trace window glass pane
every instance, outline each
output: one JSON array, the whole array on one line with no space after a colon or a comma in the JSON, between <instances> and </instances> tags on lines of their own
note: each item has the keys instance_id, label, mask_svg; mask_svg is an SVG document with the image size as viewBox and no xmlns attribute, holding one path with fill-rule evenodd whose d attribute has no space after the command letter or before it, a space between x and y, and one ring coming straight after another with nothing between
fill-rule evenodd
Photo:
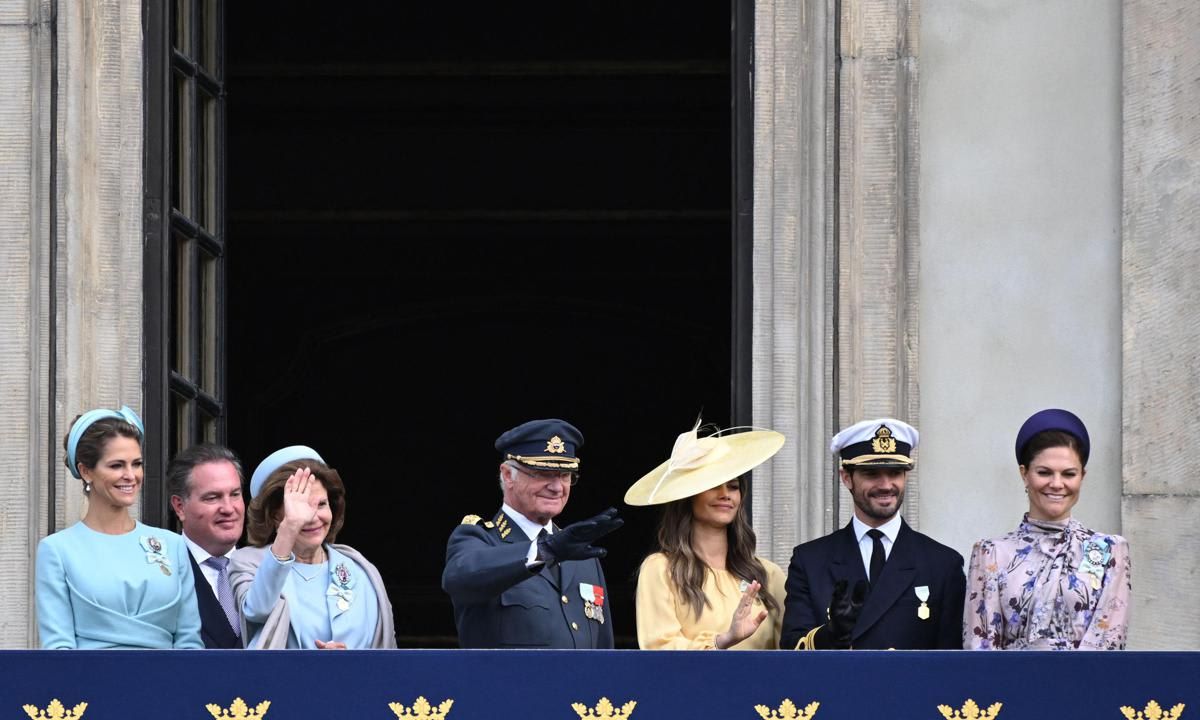
<instances>
[{"instance_id":1,"label":"window glass pane","mask_svg":"<svg viewBox=\"0 0 1200 720\"><path fill-rule=\"evenodd\" d=\"M201 413L201 420L203 427L203 441L213 443L218 442L217 431L217 423L215 418L205 413Z\"/></svg>"},{"instance_id":2,"label":"window glass pane","mask_svg":"<svg viewBox=\"0 0 1200 720\"><path fill-rule=\"evenodd\" d=\"M201 89L198 94L200 103L198 143L195 159L198 164L197 170L199 186L199 205L194 219L214 236L219 234L217 223L217 145L216 141L217 123L217 100Z\"/></svg>"},{"instance_id":3,"label":"window glass pane","mask_svg":"<svg viewBox=\"0 0 1200 720\"><path fill-rule=\"evenodd\" d=\"M180 449L186 448L192 444L192 402L178 395L174 392L170 392L170 417L174 425L174 431L171 435L169 456L174 457Z\"/></svg>"},{"instance_id":4,"label":"window glass pane","mask_svg":"<svg viewBox=\"0 0 1200 720\"><path fill-rule=\"evenodd\" d=\"M198 272L199 294L199 304L196 315L199 323L200 361L201 365L197 379L202 389L212 395L217 396L217 367L218 363L217 348L217 306L219 300L217 290L217 277L218 259L201 250Z\"/></svg>"},{"instance_id":5,"label":"window glass pane","mask_svg":"<svg viewBox=\"0 0 1200 720\"><path fill-rule=\"evenodd\" d=\"M170 267L171 276L170 283L173 308L170 332L172 349L171 354L172 368L182 375L189 378L193 377L193 369L191 365L191 347L192 329L191 304L190 300L193 280L191 256L191 241L184 236L173 234L173 240L171 244L172 260Z\"/></svg>"},{"instance_id":6,"label":"window glass pane","mask_svg":"<svg viewBox=\"0 0 1200 720\"><path fill-rule=\"evenodd\" d=\"M191 6L191 0L175 0L172 18L173 29L172 33L174 47L189 57L192 53L191 33L192 23Z\"/></svg>"},{"instance_id":7,"label":"window glass pane","mask_svg":"<svg viewBox=\"0 0 1200 720\"><path fill-rule=\"evenodd\" d=\"M171 142L172 160L172 205L184 214L190 217L193 211L191 199L192 189L192 166L193 162L191 140L192 106L190 102L192 79L178 73L173 73L174 83L172 94Z\"/></svg>"},{"instance_id":8,"label":"window glass pane","mask_svg":"<svg viewBox=\"0 0 1200 720\"><path fill-rule=\"evenodd\" d=\"M220 10L220 0L200 0L200 38L201 46L198 60L201 66L211 75L217 79L221 80L221 70L217 53L218 37L220 28L218 14Z\"/></svg>"}]
</instances>

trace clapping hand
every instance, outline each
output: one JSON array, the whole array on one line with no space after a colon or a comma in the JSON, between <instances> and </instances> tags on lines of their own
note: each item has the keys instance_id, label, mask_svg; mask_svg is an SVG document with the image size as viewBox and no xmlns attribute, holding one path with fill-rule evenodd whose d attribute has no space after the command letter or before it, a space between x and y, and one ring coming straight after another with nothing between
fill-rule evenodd
<instances>
[{"instance_id":1,"label":"clapping hand","mask_svg":"<svg viewBox=\"0 0 1200 720\"><path fill-rule=\"evenodd\" d=\"M336 641L327 641L315 640L315 642L317 649L330 650L344 650L348 648L344 642Z\"/></svg>"},{"instance_id":2,"label":"clapping hand","mask_svg":"<svg viewBox=\"0 0 1200 720\"><path fill-rule=\"evenodd\" d=\"M835 584L829 610L828 635L819 647L835 649L848 649L850 645L851 635L865 601L868 589L867 582L861 580L856 583L852 590L848 591L848 582L840 579Z\"/></svg>"},{"instance_id":3,"label":"clapping hand","mask_svg":"<svg viewBox=\"0 0 1200 720\"><path fill-rule=\"evenodd\" d=\"M607 551L603 548L592 546L593 542L622 526L624 521L618 517L616 508L610 508L592 518L569 525L553 534L538 538L537 559L549 563L559 563L569 560L580 560L605 557Z\"/></svg>"},{"instance_id":4,"label":"clapping hand","mask_svg":"<svg viewBox=\"0 0 1200 720\"><path fill-rule=\"evenodd\" d=\"M741 642L752 635L766 618L768 613L765 609L757 613L753 611L754 602L762 585L755 579L744 591L732 617L729 629L715 638L714 644L717 649L726 649Z\"/></svg>"}]
</instances>

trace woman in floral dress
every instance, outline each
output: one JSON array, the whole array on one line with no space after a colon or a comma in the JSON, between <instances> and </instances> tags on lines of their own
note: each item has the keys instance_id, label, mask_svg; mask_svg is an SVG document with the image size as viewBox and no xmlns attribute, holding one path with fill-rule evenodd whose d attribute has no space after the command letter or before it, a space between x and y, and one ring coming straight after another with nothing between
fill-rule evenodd
<instances>
[{"instance_id":1,"label":"woman in floral dress","mask_svg":"<svg viewBox=\"0 0 1200 720\"><path fill-rule=\"evenodd\" d=\"M968 649L1125 649L1131 592L1129 546L1121 536L1092 531L1070 516L1078 499L1090 450L1088 433L1080 418L1065 410L1050 409L1032 415L1017 434L1016 451L1019 469L1029 500L1029 509L1015 531L1001 537L976 543L970 559L964 618L964 647Z\"/></svg>"}]
</instances>

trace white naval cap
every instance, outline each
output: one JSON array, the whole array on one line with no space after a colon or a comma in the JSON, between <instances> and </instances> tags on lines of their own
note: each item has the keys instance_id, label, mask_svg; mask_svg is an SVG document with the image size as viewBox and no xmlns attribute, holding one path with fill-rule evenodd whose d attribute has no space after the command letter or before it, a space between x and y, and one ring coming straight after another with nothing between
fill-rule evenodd
<instances>
[{"instance_id":1,"label":"white naval cap","mask_svg":"<svg viewBox=\"0 0 1200 720\"><path fill-rule=\"evenodd\" d=\"M913 427L892 417L862 421L844 429L833 437L830 447L831 452L840 454L842 467L881 467L911 469L914 463L910 453L918 446L919 432Z\"/></svg>"}]
</instances>

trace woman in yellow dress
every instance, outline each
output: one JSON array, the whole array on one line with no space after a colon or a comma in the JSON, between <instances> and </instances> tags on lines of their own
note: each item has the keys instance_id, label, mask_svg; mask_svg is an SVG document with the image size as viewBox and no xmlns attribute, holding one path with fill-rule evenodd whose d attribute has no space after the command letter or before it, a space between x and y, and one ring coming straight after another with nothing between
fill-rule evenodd
<instances>
[{"instance_id":1,"label":"woman in yellow dress","mask_svg":"<svg viewBox=\"0 0 1200 720\"><path fill-rule=\"evenodd\" d=\"M755 555L756 539L743 502L746 485L739 477L775 454L785 442L782 435L773 431L721 432L699 438L698 428L679 436L670 459L635 483L624 496L630 505L665 505L658 532L658 551L646 557L639 571L636 596L637 633L641 649L778 649L785 594L786 576L777 564Z\"/></svg>"}]
</instances>

